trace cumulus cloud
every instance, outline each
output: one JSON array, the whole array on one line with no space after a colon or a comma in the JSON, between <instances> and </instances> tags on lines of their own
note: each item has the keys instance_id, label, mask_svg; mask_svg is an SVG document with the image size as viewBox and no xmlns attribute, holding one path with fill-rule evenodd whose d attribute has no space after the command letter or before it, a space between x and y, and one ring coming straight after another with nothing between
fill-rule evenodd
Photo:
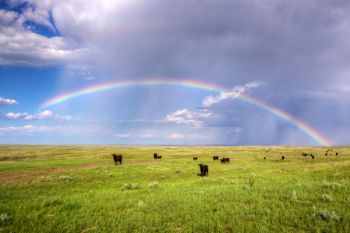
<instances>
[{"instance_id":1,"label":"cumulus cloud","mask_svg":"<svg viewBox=\"0 0 350 233\"><path fill-rule=\"evenodd\" d=\"M203 109L197 109L193 110L185 109L181 109L167 115L166 114L165 121L169 122L191 126L196 128L200 128L204 126L204 125L208 125L208 122L214 119L218 120L218 121L222 120L222 116L220 119L219 117L222 113L212 111L209 107L213 105L221 102L227 99L232 99L237 97L241 94L247 91L247 90L257 88L263 84L260 82L252 82L242 85L236 86L229 91L225 92L222 92L218 95L212 95L208 96L203 99L202 104L205 108ZM218 122L213 124L218 126Z\"/></svg>"},{"instance_id":2,"label":"cumulus cloud","mask_svg":"<svg viewBox=\"0 0 350 233\"><path fill-rule=\"evenodd\" d=\"M204 126L203 125L204 120L211 118L215 118L216 114L207 110L208 109L195 110L181 109L169 114L165 117L165 121L174 123L178 124L182 124L192 126L196 128L200 128Z\"/></svg>"},{"instance_id":3,"label":"cumulus cloud","mask_svg":"<svg viewBox=\"0 0 350 233\"><path fill-rule=\"evenodd\" d=\"M33 115L27 113L23 113L11 112L8 113L3 116L4 119L11 120L23 120L27 121L36 120L47 120L52 119L62 121L68 121L73 119L73 117L72 116L64 115L60 115L54 114L52 111L46 110Z\"/></svg>"},{"instance_id":4,"label":"cumulus cloud","mask_svg":"<svg viewBox=\"0 0 350 233\"><path fill-rule=\"evenodd\" d=\"M71 39L63 37L55 37L49 38L34 32L24 26L26 19L24 15L13 11L8 11L0 9L0 64L5 65L36 66L59 65L67 64L73 60L77 61L85 53L85 49L81 47L78 43Z\"/></svg>"},{"instance_id":5,"label":"cumulus cloud","mask_svg":"<svg viewBox=\"0 0 350 233\"><path fill-rule=\"evenodd\" d=\"M251 82L244 85L237 86L233 88L232 89L231 91L223 92L222 92L218 95L212 96L214 95L207 96L202 102L202 103L204 107L208 107L214 104L218 103L227 99L230 99L238 97L241 94L245 92L249 89L257 88L263 84L260 82Z\"/></svg>"},{"instance_id":6,"label":"cumulus cloud","mask_svg":"<svg viewBox=\"0 0 350 233\"><path fill-rule=\"evenodd\" d=\"M16 100L12 99L7 99L0 96L0 105L11 105L18 104L18 102Z\"/></svg>"}]
</instances>

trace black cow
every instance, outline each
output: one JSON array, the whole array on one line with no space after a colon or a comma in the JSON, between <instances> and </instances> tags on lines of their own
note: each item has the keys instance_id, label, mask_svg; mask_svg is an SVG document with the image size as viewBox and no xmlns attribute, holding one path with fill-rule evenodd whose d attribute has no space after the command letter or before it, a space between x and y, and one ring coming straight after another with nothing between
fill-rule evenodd
<instances>
[{"instance_id":1,"label":"black cow","mask_svg":"<svg viewBox=\"0 0 350 233\"><path fill-rule=\"evenodd\" d=\"M285 156L282 156L281 159L284 160L285 158Z\"/></svg>"},{"instance_id":2,"label":"black cow","mask_svg":"<svg viewBox=\"0 0 350 233\"><path fill-rule=\"evenodd\" d=\"M193 161L197 161L198 159L198 157L193 157Z\"/></svg>"},{"instance_id":3,"label":"black cow","mask_svg":"<svg viewBox=\"0 0 350 233\"><path fill-rule=\"evenodd\" d=\"M158 158L158 154L156 153L154 153L154 157L153 155L154 159L156 159Z\"/></svg>"},{"instance_id":4,"label":"black cow","mask_svg":"<svg viewBox=\"0 0 350 233\"><path fill-rule=\"evenodd\" d=\"M118 162L121 166L122 162L122 155L112 154L115 165L118 165Z\"/></svg>"},{"instance_id":5,"label":"black cow","mask_svg":"<svg viewBox=\"0 0 350 233\"><path fill-rule=\"evenodd\" d=\"M311 154L311 158L314 159L315 159L315 156Z\"/></svg>"},{"instance_id":6,"label":"black cow","mask_svg":"<svg viewBox=\"0 0 350 233\"><path fill-rule=\"evenodd\" d=\"M204 164L199 164L200 170L200 174L198 175L203 176L208 176L208 171L209 173L208 166Z\"/></svg>"},{"instance_id":7,"label":"black cow","mask_svg":"<svg viewBox=\"0 0 350 233\"><path fill-rule=\"evenodd\" d=\"M221 159L220 160L222 164L226 163L230 163L230 158L226 158L224 157Z\"/></svg>"},{"instance_id":8,"label":"black cow","mask_svg":"<svg viewBox=\"0 0 350 233\"><path fill-rule=\"evenodd\" d=\"M216 161L214 160L218 161L219 160L219 156L213 156L213 160Z\"/></svg>"},{"instance_id":9,"label":"black cow","mask_svg":"<svg viewBox=\"0 0 350 233\"><path fill-rule=\"evenodd\" d=\"M266 158L267 157L264 157L264 161Z\"/></svg>"},{"instance_id":10,"label":"black cow","mask_svg":"<svg viewBox=\"0 0 350 233\"><path fill-rule=\"evenodd\" d=\"M161 159L162 157L163 156L158 156L157 159Z\"/></svg>"}]
</instances>

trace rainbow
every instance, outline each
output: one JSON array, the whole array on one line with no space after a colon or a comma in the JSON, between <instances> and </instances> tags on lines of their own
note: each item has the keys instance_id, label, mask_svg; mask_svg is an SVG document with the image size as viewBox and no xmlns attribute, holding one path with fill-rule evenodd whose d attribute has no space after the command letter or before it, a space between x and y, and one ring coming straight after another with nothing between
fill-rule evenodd
<instances>
[{"instance_id":1,"label":"rainbow","mask_svg":"<svg viewBox=\"0 0 350 233\"><path fill-rule=\"evenodd\" d=\"M180 80L148 79L150 80L136 81L125 81L109 82L86 87L62 94L49 99L44 102L40 107L42 109L48 108L69 100L75 98L93 93L115 89L120 89L129 87L142 86L167 85L180 86L191 88L200 89L206 90L212 92L218 92L218 93L230 91L230 90L222 87L207 83L197 81L187 80ZM319 132L304 122L288 113L271 105L267 103L257 99L251 96L241 93L237 98L242 100L257 107L261 108L282 119L288 122L296 127L321 145L326 147L332 146L332 142Z\"/></svg>"}]
</instances>

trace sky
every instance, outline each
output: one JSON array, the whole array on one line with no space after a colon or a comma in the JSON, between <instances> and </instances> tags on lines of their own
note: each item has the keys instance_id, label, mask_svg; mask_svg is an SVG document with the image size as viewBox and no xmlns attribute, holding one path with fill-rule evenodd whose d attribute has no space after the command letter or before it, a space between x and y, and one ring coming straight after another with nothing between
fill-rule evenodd
<instances>
[{"instance_id":1,"label":"sky","mask_svg":"<svg viewBox=\"0 0 350 233\"><path fill-rule=\"evenodd\" d=\"M0 144L120 144L143 145L294 145L325 146L349 144L350 132L350 2L346 0L307 0L303 1L281 0L176 0L120 0L110 1L88 0L1 0L0 5Z\"/></svg>"}]
</instances>

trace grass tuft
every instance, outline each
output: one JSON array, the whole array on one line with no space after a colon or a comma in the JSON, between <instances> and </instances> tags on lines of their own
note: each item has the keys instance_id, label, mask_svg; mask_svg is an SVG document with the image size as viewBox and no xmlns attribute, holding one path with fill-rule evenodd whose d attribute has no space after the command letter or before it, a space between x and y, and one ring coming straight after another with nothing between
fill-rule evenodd
<instances>
[{"instance_id":1,"label":"grass tuft","mask_svg":"<svg viewBox=\"0 0 350 233\"><path fill-rule=\"evenodd\" d=\"M148 187L154 189L158 188L158 182L154 181L150 183L149 183Z\"/></svg>"},{"instance_id":2,"label":"grass tuft","mask_svg":"<svg viewBox=\"0 0 350 233\"><path fill-rule=\"evenodd\" d=\"M46 200L42 203L43 208L44 207L50 207L60 205L64 202L63 201L57 198L51 198Z\"/></svg>"},{"instance_id":3,"label":"grass tuft","mask_svg":"<svg viewBox=\"0 0 350 233\"><path fill-rule=\"evenodd\" d=\"M7 213L3 213L1 214L0 215L0 226L3 226L10 225L13 221L12 217L8 214Z\"/></svg>"},{"instance_id":4,"label":"grass tuft","mask_svg":"<svg viewBox=\"0 0 350 233\"><path fill-rule=\"evenodd\" d=\"M141 188L139 184L135 183L125 183L122 187L121 189L124 190L134 190L139 189Z\"/></svg>"},{"instance_id":5,"label":"grass tuft","mask_svg":"<svg viewBox=\"0 0 350 233\"><path fill-rule=\"evenodd\" d=\"M327 202L332 202L333 200L332 196L326 193L325 192L322 196L322 199Z\"/></svg>"},{"instance_id":6,"label":"grass tuft","mask_svg":"<svg viewBox=\"0 0 350 233\"><path fill-rule=\"evenodd\" d=\"M63 176L59 176L59 178L61 181L68 182L72 181L74 179L70 176L64 175Z\"/></svg>"}]
</instances>

